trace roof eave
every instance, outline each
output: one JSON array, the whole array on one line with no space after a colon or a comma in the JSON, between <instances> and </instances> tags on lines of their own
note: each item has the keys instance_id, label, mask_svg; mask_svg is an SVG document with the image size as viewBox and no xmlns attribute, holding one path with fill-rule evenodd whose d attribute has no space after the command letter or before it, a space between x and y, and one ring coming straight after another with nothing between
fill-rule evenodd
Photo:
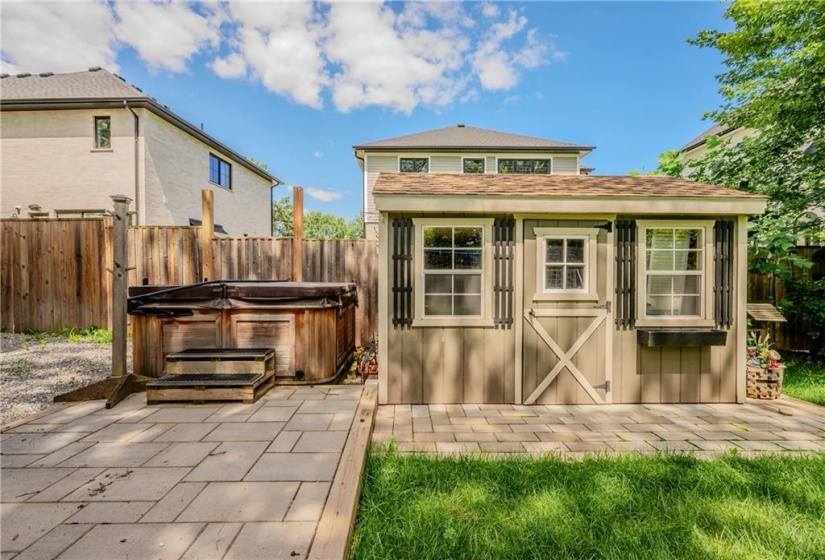
<instances>
[{"instance_id":1,"label":"roof eave","mask_svg":"<svg viewBox=\"0 0 825 560\"><path fill-rule=\"evenodd\" d=\"M504 209L509 212L531 214L551 213L556 214L587 214L608 212L625 214L662 215L720 215L733 216L761 214L766 210L767 197L733 197L639 196L615 196L593 195L588 196L550 195L448 195L406 194L374 192L375 205L379 212L500 212Z\"/></svg>"},{"instance_id":2,"label":"roof eave","mask_svg":"<svg viewBox=\"0 0 825 560\"><path fill-rule=\"evenodd\" d=\"M124 101L129 103L131 108L143 108L148 110L214 149L229 157L242 166L260 177L269 181L275 186L285 184L280 179L252 163L243 156L178 116L170 110L152 99L147 97L123 97L111 98L35 99L0 100L0 111L7 110L25 111L44 110L69 110L92 109L124 109Z\"/></svg>"},{"instance_id":3,"label":"roof eave","mask_svg":"<svg viewBox=\"0 0 825 560\"><path fill-rule=\"evenodd\" d=\"M593 151L596 147L586 146L524 147L490 146L384 146L377 147L366 145L357 145L352 147L356 151L385 152L431 152L442 153L461 152L484 153L519 152L554 152L577 153L581 152L586 153Z\"/></svg>"}]
</instances>

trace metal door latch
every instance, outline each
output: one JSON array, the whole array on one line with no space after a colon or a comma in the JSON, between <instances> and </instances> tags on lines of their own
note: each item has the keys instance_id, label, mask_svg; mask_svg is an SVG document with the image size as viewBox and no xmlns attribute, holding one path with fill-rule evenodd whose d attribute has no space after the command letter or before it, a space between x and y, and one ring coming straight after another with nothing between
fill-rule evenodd
<instances>
[{"instance_id":1,"label":"metal door latch","mask_svg":"<svg viewBox=\"0 0 825 560\"><path fill-rule=\"evenodd\" d=\"M593 306L594 309L604 309L609 313L611 312L612 308L612 303L611 301L607 301L603 304Z\"/></svg>"}]
</instances>

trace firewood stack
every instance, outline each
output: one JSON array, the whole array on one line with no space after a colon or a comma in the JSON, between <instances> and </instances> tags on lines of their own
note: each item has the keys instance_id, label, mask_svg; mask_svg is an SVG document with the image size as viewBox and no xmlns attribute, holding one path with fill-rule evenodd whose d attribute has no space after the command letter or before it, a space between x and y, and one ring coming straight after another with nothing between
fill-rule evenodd
<instances>
[{"instance_id":1,"label":"firewood stack","mask_svg":"<svg viewBox=\"0 0 825 560\"><path fill-rule=\"evenodd\" d=\"M378 371L378 341L373 337L366 345L362 353L356 370L358 375L365 381L369 375L377 375Z\"/></svg>"}]
</instances>

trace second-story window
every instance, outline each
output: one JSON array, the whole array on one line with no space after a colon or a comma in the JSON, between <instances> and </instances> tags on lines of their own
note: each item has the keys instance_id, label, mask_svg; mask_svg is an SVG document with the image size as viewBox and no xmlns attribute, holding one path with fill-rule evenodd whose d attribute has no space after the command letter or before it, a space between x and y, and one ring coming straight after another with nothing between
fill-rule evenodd
<instances>
[{"instance_id":1,"label":"second-story window","mask_svg":"<svg viewBox=\"0 0 825 560\"><path fill-rule=\"evenodd\" d=\"M111 149L111 118L108 116L99 116L94 118L94 131L95 149Z\"/></svg>"},{"instance_id":2,"label":"second-story window","mask_svg":"<svg viewBox=\"0 0 825 560\"><path fill-rule=\"evenodd\" d=\"M399 170L403 173L427 173L429 170L429 158L400 158L399 163Z\"/></svg>"},{"instance_id":3,"label":"second-story window","mask_svg":"<svg viewBox=\"0 0 825 560\"><path fill-rule=\"evenodd\" d=\"M481 174L485 172L485 162L484 158L463 158L463 173L476 173Z\"/></svg>"},{"instance_id":4,"label":"second-story window","mask_svg":"<svg viewBox=\"0 0 825 560\"><path fill-rule=\"evenodd\" d=\"M551 163L549 159L498 159L498 173L503 174L549 174L551 170Z\"/></svg>"},{"instance_id":5,"label":"second-story window","mask_svg":"<svg viewBox=\"0 0 825 560\"><path fill-rule=\"evenodd\" d=\"M213 154L210 154L209 165L209 181L227 189L231 189L231 164L219 158Z\"/></svg>"}]
</instances>

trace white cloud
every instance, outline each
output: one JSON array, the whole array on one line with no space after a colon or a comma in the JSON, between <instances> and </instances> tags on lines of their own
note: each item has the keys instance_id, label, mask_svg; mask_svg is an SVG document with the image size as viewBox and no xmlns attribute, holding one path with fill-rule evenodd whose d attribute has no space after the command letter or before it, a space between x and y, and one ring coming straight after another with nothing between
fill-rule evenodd
<instances>
[{"instance_id":1,"label":"white cloud","mask_svg":"<svg viewBox=\"0 0 825 560\"><path fill-rule=\"evenodd\" d=\"M3 2L0 12L0 34L2 38L2 66L4 72L41 72L45 71L62 72L80 71L92 66L102 66L114 71L118 71L116 44L112 12L104 2L67 3L63 2Z\"/></svg>"},{"instance_id":2,"label":"white cloud","mask_svg":"<svg viewBox=\"0 0 825 560\"><path fill-rule=\"evenodd\" d=\"M205 5L199 5L206 15L202 15L191 6L182 2L128 2L120 1L115 6L115 12L119 20L116 29L118 38L135 49L139 56L152 68L180 72L185 70L187 62L197 53L205 48L218 46L220 39L219 27L221 19L219 13Z\"/></svg>"},{"instance_id":3,"label":"white cloud","mask_svg":"<svg viewBox=\"0 0 825 560\"><path fill-rule=\"evenodd\" d=\"M323 106L321 92L328 82L326 63L321 52L321 46L323 27L317 20L313 4L292 2L278 3L242 3L231 3L231 13L237 32L235 55L242 56L251 71L254 78L258 80L269 90L292 99L296 102L318 108Z\"/></svg>"},{"instance_id":4,"label":"white cloud","mask_svg":"<svg viewBox=\"0 0 825 560\"><path fill-rule=\"evenodd\" d=\"M343 194L334 191L310 187L306 187L304 190L308 196L317 200L324 202L332 202L342 198Z\"/></svg>"},{"instance_id":5,"label":"white cloud","mask_svg":"<svg viewBox=\"0 0 825 560\"><path fill-rule=\"evenodd\" d=\"M312 152L312 156L315 158L321 158L324 156L323 152L317 150Z\"/></svg>"},{"instance_id":6,"label":"white cloud","mask_svg":"<svg viewBox=\"0 0 825 560\"><path fill-rule=\"evenodd\" d=\"M451 104L475 101L488 91L509 91L518 84L524 71L564 59L565 54L536 29L529 28L523 11L502 8L496 3L425 2L389 3L379 2L258 2L238 0L222 4L163 0L142 1L115 0L85 2L4 2L2 14L2 60L5 71L78 71L97 64L116 71L118 50L130 46L151 69L186 72L196 56L207 56L206 65L222 79L248 79L298 104L319 108L330 102L343 113L374 105L409 114L421 105L437 111Z\"/></svg>"}]
</instances>

